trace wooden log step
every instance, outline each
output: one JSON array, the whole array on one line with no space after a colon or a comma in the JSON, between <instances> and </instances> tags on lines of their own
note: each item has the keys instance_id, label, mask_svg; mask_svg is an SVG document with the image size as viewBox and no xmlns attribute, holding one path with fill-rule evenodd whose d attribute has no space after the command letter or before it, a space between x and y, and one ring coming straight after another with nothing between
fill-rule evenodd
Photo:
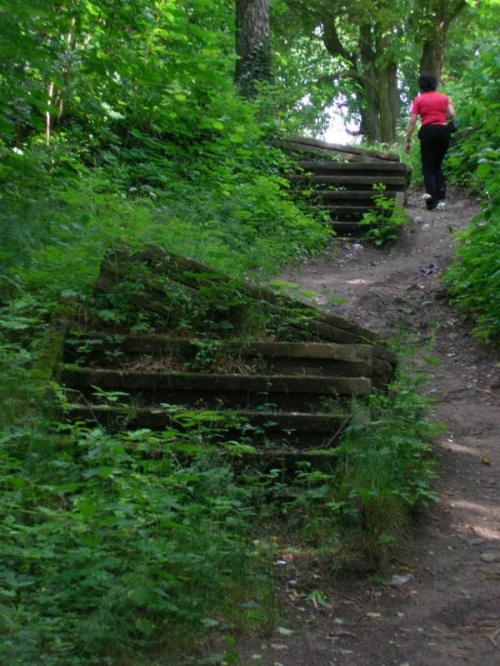
<instances>
[{"instance_id":1,"label":"wooden log step","mask_svg":"<svg viewBox=\"0 0 500 666\"><path fill-rule=\"evenodd\" d=\"M116 248L109 252L102 264L100 275L96 282L96 291L100 292L105 289L109 279L113 279L115 283L127 274L127 268L137 263L144 263L161 275L168 275L180 283L197 289L203 286L213 286L217 284L231 284L231 278L188 258L168 252L156 246L147 245L146 249L132 253L127 247ZM345 319L322 312L310 304L265 286L246 280L237 286L257 301L264 301L274 307L278 313L283 307L298 308L311 316L327 322L338 329L347 335L337 342L343 343L363 343L377 339L377 335L371 331ZM307 328L309 322L301 324L294 323L295 328ZM336 342L334 338L328 337L327 340ZM106 278L101 283L101 276Z\"/></svg>"},{"instance_id":2,"label":"wooden log step","mask_svg":"<svg viewBox=\"0 0 500 666\"><path fill-rule=\"evenodd\" d=\"M300 147L310 150L319 149L327 152L336 153L342 156L347 155L351 155L366 159L378 161L384 161L399 162L400 158L397 154L345 145L327 142L321 140L297 136L282 141L280 145L287 146L291 148Z\"/></svg>"},{"instance_id":3,"label":"wooden log step","mask_svg":"<svg viewBox=\"0 0 500 666\"><path fill-rule=\"evenodd\" d=\"M335 174L368 175L372 174L376 175L380 174L384 176L389 175L401 176L407 179L408 168L406 164L393 162L373 162L358 164L360 163L345 163L322 160L305 160L296 162L297 167L303 171L315 174L331 175Z\"/></svg>"},{"instance_id":4,"label":"wooden log step","mask_svg":"<svg viewBox=\"0 0 500 666\"><path fill-rule=\"evenodd\" d=\"M98 387L105 390L135 390L157 392L208 392L222 394L240 392L264 395L289 394L312 395L366 395L370 392L371 379L362 377L318 377L304 376L228 375L188 373L138 372L127 372L112 370L79 368L79 369L65 368L62 373L62 380L65 385L73 388Z\"/></svg>"},{"instance_id":5,"label":"wooden log step","mask_svg":"<svg viewBox=\"0 0 500 666\"><path fill-rule=\"evenodd\" d=\"M154 431L161 431L173 428L178 429L180 433L188 432L199 427L203 428L204 442L233 440L259 447L270 440L275 442L282 441L301 449L311 446L332 446L337 444L343 431L350 421L350 415L345 413L333 414L290 412L270 412L243 410L227 412L220 412L197 410L186 411L179 408L177 410L148 407L136 408L127 406L119 407L108 405L91 405L75 404L70 406L67 416L69 420L103 425L110 431L130 430L141 428L147 428Z\"/></svg>"},{"instance_id":6,"label":"wooden log step","mask_svg":"<svg viewBox=\"0 0 500 666\"><path fill-rule=\"evenodd\" d=\"M374 199L380 195L379 193L373 190L325 190L317 190L315 194L322 199L326 201L351 201L361 205L361 201L372 208L374 204ZM397 193L393 191L384 191L383 196L389 199L394 199Z\"/></svg>"},{"instance_id":7,"label":"wooden log step","mask_svg":"<svg viewBox=\"0 0 500 666\"><path fill-rule=\"evenodd\" d=\"M183 284L196 288L218 284L230 284L232 279L189 258L170 253L156 246L147 245L144 250L133 252L126 246L115 248L108 252L101 266L101 271L96 283L96 292L105 291L111 282L116 283L137 263L143 263L156 273L169 276ZM237 286L257 301L264 301L278 313L285 307L298 309L308 315L307 321L293 322L290 327L290 331L295 330L298 339L314 337L319 340L335 342L342 344L373 343L377 341L379 336L375 333L343 318L325 312L303 301L247 280ZM393 370L387 378L383 372L373 377L384 385L389 382L397 362L395 355L377 344L374 352L375 358L382 352Z\"/></svg>"},{"instance_id":8,"label":"wooden log step","mask_svg":"<svg viewBox=\"0 0 500 666\"><path fill-rule=\"evenodd\" d=\"M337 453L335 449L313 449L305 451L301 450L297 451L292 449L268 448L270 449L256 449L254 453L245 453L242 457L242 462L244 465L257 467L262 474L271 470L280 469L282 473L284 481L295 474L307 463L311 469L323 471L329 473L334 471L337 461Z\"/></svg>"},{"instance_id":9,"label":"wooden log step","mask_svg":"<svg viewBox=\"0 0 500 666\"><path fill-rule=\"evenodd\" d=\"M359 219L362 219L363 215L371 211L376 210L373 206L371 207L367 206L345 205L332 204L324 207L333 215L344 215L355 216Z\"/></svg>"},{"instance_id":10,"label":"wooden log step","mask_svg":"<svg viewBox=\"0 0 500 666\"><path fill-rule=\"evenodd\" d=\"M339 234L348 234L359 233L360 229L359 225L359 221L355 220L348 220L344 219L342 220L332 219L332 229Z\"/></svg>"},{"instance_id":11,"label":"wooden log step","mask_svg":"<svg viewBox=\"0 0 500 666\"><path fill-rule=\"evenodd\" d=\"M329 175L302 174L300 175L292 175L288 176L288 180L293 183L325 184L326 185L341 185L358 187L365 186L372 188L374 185L383 184L387 187L400 188L398 189L405 190L407 186L407 182L405 178L400 176L393 176L371 175L373 176L341 174Z\"/></svg>"},{"instance_id":12,"label":"wooden log step","mask_svg":"<svg viewBox=\"0 0 500 666\"><path fill-rule=\"evenodd\" d=\"M204 372L210 373L225 365L237 369L239 364L245 364L241 369L242 374L261 374L265 367L266 374L342 376L357 376L370 377L372 373L372 345L341 345L333 343L301 342L249 342L193 339L187 340L158 335L130 336L115 336L107 337L95 332L66 339L63 362L69 363L82 361L87 365L106 367L113 366L125 370L142 365L143 370L165 371L168 367L181 366L186 370L198 364L202 366Z\"/></svg>"}]
</instances>

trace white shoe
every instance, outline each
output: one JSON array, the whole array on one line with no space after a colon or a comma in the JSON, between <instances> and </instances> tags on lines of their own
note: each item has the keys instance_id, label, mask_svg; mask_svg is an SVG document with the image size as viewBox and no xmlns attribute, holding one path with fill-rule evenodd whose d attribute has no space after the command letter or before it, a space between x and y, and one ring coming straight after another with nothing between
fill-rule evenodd
<instances>
[{"instance_id":1,"label":"white shoe","mask_svg":"<svg viewBox=\"0 0 500 666\"><path fill-rule=\"evenodd\" d=\"M421 198L425 200L431 199L432 198L430 194L426 193L427 194L423 194Z\"/></svg>"},{"instance_id":2,"label":"white shoe","mask_svg":"<svg viewBox=\"0 0 500 666\"><path fill-rule=\"evenodd\" d=\"M439 202L436 207L436 210L445 210L446 208L446 204L443 202Z\"/></svg>"}]
</instances>

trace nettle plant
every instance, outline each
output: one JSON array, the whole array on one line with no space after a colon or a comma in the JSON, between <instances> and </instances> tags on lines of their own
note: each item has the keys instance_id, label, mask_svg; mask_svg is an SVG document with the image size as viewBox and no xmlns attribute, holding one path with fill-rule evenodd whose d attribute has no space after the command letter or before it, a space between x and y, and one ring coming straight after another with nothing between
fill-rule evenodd
<instances>
[{"instance_id":1,"label":"nettle plant","mask_svg":"<svg viewBox=\"0 0 500 666\"><path fill-rule=\"evenodd\" d=\"M364 234L365 239L373 243L378 246L389 244L396 241L401 227L407 224L408 220L402 208L397 207L396 198L385 196L386 187L383 183L373 185L374 190L377 194L373 197L374 207L370 212L364 215L363 220L360 221L360 225L367 228Z\"/></svg>"}]
</instances>

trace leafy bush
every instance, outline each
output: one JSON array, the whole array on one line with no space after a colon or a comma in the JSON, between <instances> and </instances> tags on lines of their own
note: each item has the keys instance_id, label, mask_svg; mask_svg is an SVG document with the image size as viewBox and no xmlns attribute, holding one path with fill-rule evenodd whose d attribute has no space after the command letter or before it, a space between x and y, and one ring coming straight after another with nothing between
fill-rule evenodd
<instances>
[{"instance_id":1,"label":"leafy bush","mask_svg":"<svg viewBox=\"0 0 500 666\"><path fill-rule=\"evenodd\" d=\"M498 55L496 44L483 44L477 58L470 63L460 83L456 87L457 107L460 125L463 131L455 145L450 166L458 182L481 194L481 212L458 238L457 260L447 271L444 278L454 305L472 320L475 333L486 341L497 341L500 336L500 258L498 251L500 240L500 183L498 175L500 164L500 129L497 119L500 109L500 85L496 73L498 66Z\"/></svg>"},{"instance_id":2,"label":"leafy bush","mask_svg":"<svg viewBox=\"0 0 500 666\"><path fill-rule=\"evenodd\" d=\"M412 513L436 497L432 487L434 476L434 462L431 457L431 441L441 427L430 420L430 401L421 393L421 384L426 378L400 374L399 378L391 383L387 392L370 396L368 413L362 408L349 428L339 450L339 461L335 480L337 489L336 496L338 507L351 535L353 548L374 558L383 566L394 547L401 544Z\"/></svg>"},{"instance_id":3,"label":"leafy bush","mask_svg":"<svg viewBox=\"0 0 500 666\"><path fill-rule=\"evenodd\" d=\"M409 222L402 208L397 207L396 198L390 198L384 195L385 185L375 185L373 189L379 193L374 198L374 209L368 213L366 213L360 223L361 228L368 227L364 232L364 238L378 246L386 245L395 242L398 238L398 234L402 226Z\"/></svg>"},{"instance_id":4,"label":"leafy bush","mask_svg":"<svg viewBox=\"0 0 500 666\"><path fill-rule=\"evenodd\" d=\"M500 181L498 177L500 166L500 148L495 150L487 149L481 155L476 176L483 181L486 196L482 202L482 211L458 237L458 260L448 269L443 278L448 288L453 304L473 321L475 334L485 340L491 342L500 340L500 254L498 250L500 242Z\"/></svg>"},{"instance_id":5,"label":"leafy bush","mask_svg":"<svg viewBox=\"0 0 500 666\"><path fill-rule=\"evenodd\" d=\"M153 645L160 650L167 642L170 655L186 644L191 651L209 628L271 622L269 611L273 606L267 553L253 545L246 533L254 512L250 505L251 489L236 485L232 471L219 459L173 429L157 435L145 430L111 436L102 430L26 418L19 422L8 420L0 442L1 502L1 532L0 659L14 666L39 666L105 664ZM2 372L1 398L7 400L4 379L15 380L10 362L9 374ZM33 396L33 387L23 385Z\"/></svg>"},{"instance_id":6,"label":"leafy bush","mask_svg":"<svg viewBox=\"0 0 500 666\"><path fill-rule=\"evenodd\" d=\"M500 132L497 120L500 110L500 87L496 73L498 69L498 50L495 42L483 42L474 58L469 61L460 81L453 85L450 90L457 115L458 132L446 161L449 172L453 181L471 191L482 191L483 174L476 171L479 159L483 151L489 148L500 148Z\"/></svg>"},{"instance_id":7,"label":"leafy bush","mask_svg":"<svg viewBox=\"0 0 500 666\"><path fill-rule=\"evenodd\" d=\"M431 401L422 394L422 386L426 379L425 375L415 376L402 371L385 393L372 394L367 403L352 403L353 416L336 451L336 466L333 471L313 470L304 462L294 484L296 497L285 506L286 521L282 523L281 530L291 530L293 542L304 541L317 547L339 569L362 558L368 558L374 567L384 568L397 550L403 546L413 515L437 497L432 487L435 476L435 462L431 456L432 439L443 427L431 420Z\"/></svg>"}]
</instances>

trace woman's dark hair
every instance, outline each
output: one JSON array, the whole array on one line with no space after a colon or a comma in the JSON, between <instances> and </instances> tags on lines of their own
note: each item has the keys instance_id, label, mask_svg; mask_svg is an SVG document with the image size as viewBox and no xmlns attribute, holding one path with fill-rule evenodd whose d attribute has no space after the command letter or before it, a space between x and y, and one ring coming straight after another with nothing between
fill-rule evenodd
<instances>
[{"instance_id":1,"label":"woman's dark hair","mask_svg":"<svg viewBox=\"0 0 500 666\"><path fill-rule=\"evenodd\" d=\"M437 87L437 78L433 73L429 72L422 72L419 77L418 82L419 87L422 93L423 92L435 91Z\"/></svg>"}]
</instances>

